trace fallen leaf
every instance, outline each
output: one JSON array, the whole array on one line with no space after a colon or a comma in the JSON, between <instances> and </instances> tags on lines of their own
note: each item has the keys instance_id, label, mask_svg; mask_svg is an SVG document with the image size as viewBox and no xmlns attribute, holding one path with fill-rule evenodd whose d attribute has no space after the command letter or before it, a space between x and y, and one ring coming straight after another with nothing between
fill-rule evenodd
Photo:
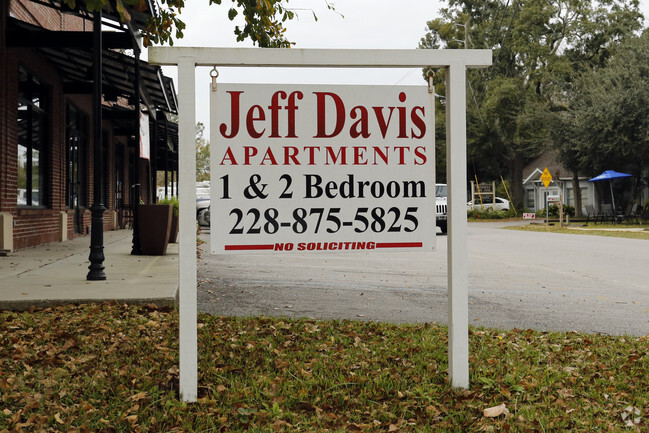
<instances>
[{"instance_id":1,"label":"fallen leaf","mask_svg":"<svg viewBox=\"0 0 649 433\"><path fill-rule=\"evenodd\" d=\"M291 427L292 429L292 424L289 423L282 420L276 420L271 426L273 430L281 430L285 427L290 429Z\"/></svg>"},{"instance_id":2,"label":"fallen leaf","mask_svg":"<svg viewBox=\"0 0 649 433\"><path fill-rule=\"evenodd\" d=\"M509 413L508 409L507 409L505 404L503 403L502 405L496 406L484 409L483 413L484 417L492 418L497 417L504 414L504 415L508 415Z\"/></svg>"},{"instance_id":3,"label":"fallen leaf","mask_svg":"<svg viewBox=\"0 0 649 433\"><path fill-rule=\"evenodd\" d=\"M54 416L55 421L60 424L65 424L63 420L61 419L60 415L61 414L57 412Z\"/></svg>"},{"instance_id":4,"label":"fallen leaf","mask_svg":"<svg viewBox=\"0 0 649 433\"><path fill-rule=\"evenodd\" d=\"M140 392L130 397L130 400L134 402L139 401L145 398L147 398L146 397L148 393L146 392Z\"/></svg>"}]
</instances>

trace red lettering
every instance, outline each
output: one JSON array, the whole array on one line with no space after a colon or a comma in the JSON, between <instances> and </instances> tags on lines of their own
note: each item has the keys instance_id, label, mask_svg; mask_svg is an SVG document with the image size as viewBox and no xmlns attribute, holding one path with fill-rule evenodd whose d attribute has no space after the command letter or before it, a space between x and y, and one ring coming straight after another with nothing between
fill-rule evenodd
<instances>
[{"instance_id":1,"label":"red lettering","mask_svg":"<svg viewBox=\"0 0 649 433\"><path fill-rule=\"evenodd\" d=\"M414 152L416 157L414 161L415 166L416 165L423 165L427 162L427 157L425 153L426 149L424 146L419 146L415 148Z\"/></svg>"},{"instance_id":2,"label":"red lettering","mask_svg":"<svg viewBox=\"0 0 649 433\"><path fill-rule=\"evenodd\" d=\"M389 116L386 122L383 112L383 107L372 107L375 113L379 126L382 136L385 139L390 122L394 107L389 107Z\"/></svg>"},{"instance_id":3,"label":"red lettering","mask_svg":"<svg viewBox=\"0 0 649 433\"><path fill-rule=\"evenodd\" d=\"M285 107L288 112L288 134L285 136L288 138L297 138L295 131L295 112L298 108L296 104L296 98L300 100L303 99L303 93L298 91L294 91L289 95L288 100L288 105Z\"/></svg>"},{"instance_id":4,"label":"red lettering","mask_svg":"<svg viewBox=\"0 0 649 433\"><path fill-rule=\"evenodd\" d=\"M356 106L351 110L350 117L353 119L360 118L350 127L350 135L352 138L356 138L360 136L364 138L369 138L371 134L369 132L369 120L368 122L369 114L367 108L363 106Z\"/></svg>"},{"instance_id":5,"label":"red lettering","mask_svg":"<svg viewBox=\"0 0 649 433\"><path fill-rule=\"evenodd\" d=\"M426 131L426 124L422 117L426 116L425 115L425 110L423 106L417 106L412 109L411 114L411 119L414 124L419 130L419 134L415 133L414 129L411 129L412 138L421 139L425 135ZM417 114L417 110L421 112L421 117Z\"/></svg>"},{"instance_id":6,"label":"red lettering","mask_svg":"<svg viewBox=\"0 0 649 433\"><path fill-rule=\"evenodd\" d=\"M337 154L334 153L334 149L331 147L326 148L327 152L326 153L327 157L326 158L326 165L330 165L330 157L333 164L337 164L339 158L340 160L340 165L346 165L346 151L347 147L342 145L339 149Z\"/></svg>"},{"instance_id":7,"label":"red lettering","mask_svg":"<svg viewBox=\"0 0 649 433\"><path fill-rule=\"evenodd\" d=\"M228 147L222 160L219 165L224 165L226 159L230 161L230 165L238 165L230 147Z\"/></svg>"},{"instance_id":8,"label":"red lettering","mask_svg":"<svg viewBox=\"0 0 649 433\"><path fill-rule=\"evenodd\" d=\"M244 165L250 165L250 158L251 158L257 155L258 151L257 152L257 148L249 146L244 146Z\"/></svg>"},{"instance_id":9,"label":"red lettering","mask_svg":"<svg viewBox=\"0 0 649 433\"><path fill-rule=\"evenodd\" d=\"M271 112L271 133L269 137L274 138L280 137L279 134L279 117L278 113L281 108L279 104L279 98L285 99L287 95L285 91L277 91L272 95L271 100L271 105L267 107Z\"/></svg>"},{"instance_id":10,"label":"red lettering","mask_svg":"<svg viewBox=\"0 0 649 433\"><path fill-rule=\"evenodd\" d=\"M274 251L290 251L294 248L294 244L292 243L275 243L274 247Z\"/></svg>"},{"instance_id":11,"label":"red lettering","mask_svg":"<svg viewBox=\"0 0 649 433\"><path fill-rule=\"evenodd\" d=\"M269 161L271 165L277 165L277 162L271 149L271 147L268 147L260 164L261 165L265 165L265 161Z\"/></svg>"},{"instance_id":12,"label":"red lettering","mask_svg":"<svg viewBox=\"0 0 649 433\"><path fill-rule=\"evenodd\" d=\"M359 242L344 241L340 242L301 242L297 244L297 251L324 251L329 250L333 251L338 250L361 250L376 249L376 242L368 241L370 242ZM276 251L291 251L294 247L294 243L276 243L273 249Z\"/></svg>"},{"instance_id":13,"label":"red lettering","mask_svg":"<svg viewBox=\"0 0 649 433\"><path fill-rule=\"evenodd\" d=\"M399 133L398 138L408 138L406 131L406 107L398 107L397 109L399 113ZM406 99L406 94L402 91L399 95L399 101L404 103Z\"/></svg>"},{"instance_id":14,"label":"red lettering","mask_svg":"<svg viewBox=\"0 0 649 433\"><path fill-rule=\"evenodd\" d=\"M304 149L309 151L309 161L308 165L315 165L315 150L320 150L320 147L316 146L305 146Z\"/></svg>"},{"instance_id":15,"label":"red lettering","mask_svg":"<svg viewBox=\"0 0 649 433\"><path fill-rule=\"evenodd\" d=\"M354 165L367 165L367 161L365 153L367 148L365 147L358 146L354 147Z\"/></svg>"},{"instance_id":16,"label":"red lettering","mask_svg":"<svg viewBox=\"0 0 649 433\"><path fill-rule=\"evenodd\" d=\"M261 106L257 105L253 105L249 110L246 118L246 125L248 133L251 138L260 138L266 130L264 128L261 132L257 132L254 127L254 122L261 120L261 121L265 120L265 114ZM254 111L257 111L257 115L256 117Z\"/></svg>"},{"instance_id":17,"label":"red lettering","mask_svg":"<svg viewBox=\"0 0 649 433\"><path fill-rule=\"evenodd\" d=\"M374 164L372 165L377 165L377 154L382 161L387 165L388 165L388 153L389 147L385 145L384 150L385 148L385 153L382 151L380 147L373 147L374 153Z\"/></svg>"},{"instance_id":18,"label":"red lettering","mask_svg":"<svg viewBox=\"0 0 649 433\"><path fill-rule=\"evenodd\" d=\"M395 151L396 149L399 153L399 165L405 165L405 150L409 150L411 149L407 146L395 146Z\"/></svg>"},{"instance_id":19,"label":"red lettering","mask_svg":"<svg viewBox=\"0 0 649 433\"><path fill-rule=\"evenodd\" d=\"M342 99L336 94L329 92L314 92L317 98L316 102L317 112L316 118L317 128L316 127L317 132L314 138L331 138L337 136L343 129L345 121L345 108ZM334 129L329 135L326 131L326 110L325 97L330 97L333 101L335 105L336 117Z\"/></svg>"},{"instance_id":20,"label":"red lettering","mask_svg":"<svg viewBox=\"0 0 649 433\"><path fill-rule=\"evenodd\" d=\"M239 112L240 94L244 92L240 91L230 91L228 92L231 96L231 133L227 135L227 125L223 122L219 127L220 133L226 138L232 138L236 136L238 132L239 128Z\"/></svg>"},{"instance_id":21,"label":"red lettering","mask_svg":"<svg viewBox=\"0 0 649 433\"><path fill-rule=\"evenodd\" d=\"M288 146L284 147L284 165L290 165L290 161L292 161L294 165L300 165L300 163L297 159L297 156L299 152L298 148L291 146Z\"/></svg>"}]
</instances>

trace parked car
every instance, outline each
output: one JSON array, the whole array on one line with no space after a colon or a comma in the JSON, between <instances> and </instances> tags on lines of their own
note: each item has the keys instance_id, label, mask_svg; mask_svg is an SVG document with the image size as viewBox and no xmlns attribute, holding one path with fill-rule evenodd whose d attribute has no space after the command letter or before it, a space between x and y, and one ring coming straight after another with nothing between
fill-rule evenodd
<instances>
[{"instance_id":1,"label":"parked car","mask_svg":"<svg viewBox=\"0 0 649 433\"><path fill-rule=\"evenodd\" d=\"M196 212L197 220L200 226L210 226L210 198L198 198L196 202Z\"/></svg>"},{"instance_id":2,"label":"parked car","mask_svg":"<svg viewBox=\"0 0 649 433\"><path fill-rule=\"evenodd\" d=\"M491 200L494 198L490 195L486 195L482 197L482 204L479 199L475 199L475 206L473 200L468 202L467 205L469 209L482 209L483 206L486 211L486 209L501 210L510 210L510 204L509 200L499 197L495 197L495 203Z\"/></svg>"},{"instance_id":3,"label":"parked car","mask_svg":"<svg viewBox=\"0 0 649 433\"><path fill-rule=\"evenodd\" d=\"M436 184L436 226L440 227L440 229L445 235L447 232L447 184Z\"/></svg>"},{"instance_id":4,"label":"parked car","mask_svg":"<svg viewBox=\"0 0 649 433\"><path fill-rule=\"evenodd\" d=\"M209 181L204 181L202 182L197 182L196 185L196 214L197 220L200 226L210 226L210 185Z\"/></svg>"}]
</instances>

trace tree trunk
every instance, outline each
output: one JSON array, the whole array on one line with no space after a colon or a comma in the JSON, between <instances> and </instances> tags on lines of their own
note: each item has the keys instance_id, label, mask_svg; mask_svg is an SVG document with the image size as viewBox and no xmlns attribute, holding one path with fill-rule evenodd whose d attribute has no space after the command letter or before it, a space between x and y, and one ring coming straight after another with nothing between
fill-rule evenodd
<instances>
[{"instance_id":1,"label":"tree trunk","mask_svg":"<svg viewBox=\"0 0 649 433\"><path fill-rule=\"evenodd\" d=\"M573 171L573 176L572 181L574 194L575 208L575 217L582 217L582 202L581 191L579 181L578 170Z\"/></svg>"},{"instance_id":2,"label":"tree trunk","mask_svg":"<svg viewBox=\"0 0 649 433\"><path fill-rule=\"evenodd\" d=\"M510 163L511 192L512 199L517 209L523 209L524 198L523 177L524 159L523 155L516 153Z\"/></svg>"}]
</instances>

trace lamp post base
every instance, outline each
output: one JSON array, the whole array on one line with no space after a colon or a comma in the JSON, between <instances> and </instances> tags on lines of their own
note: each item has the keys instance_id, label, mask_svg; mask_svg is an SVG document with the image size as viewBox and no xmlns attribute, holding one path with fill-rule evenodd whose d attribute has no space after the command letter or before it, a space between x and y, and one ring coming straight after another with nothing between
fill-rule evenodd
<instances>
[{"instance_id":1,"label":"lamp post base","mask_svg":"<svg viewBox=\"0 0 649 433\"><path fill-rule=\"evenodd\" d=\"M93 204L91 211L92 216L91 231L91 240L89 260L90 261L89 272L87 275L87 280L92 281L99 281L106 280L103 263L104 259L103 230L103 215L106 208L101 204Z\"/></svg>"}]
</instances>

